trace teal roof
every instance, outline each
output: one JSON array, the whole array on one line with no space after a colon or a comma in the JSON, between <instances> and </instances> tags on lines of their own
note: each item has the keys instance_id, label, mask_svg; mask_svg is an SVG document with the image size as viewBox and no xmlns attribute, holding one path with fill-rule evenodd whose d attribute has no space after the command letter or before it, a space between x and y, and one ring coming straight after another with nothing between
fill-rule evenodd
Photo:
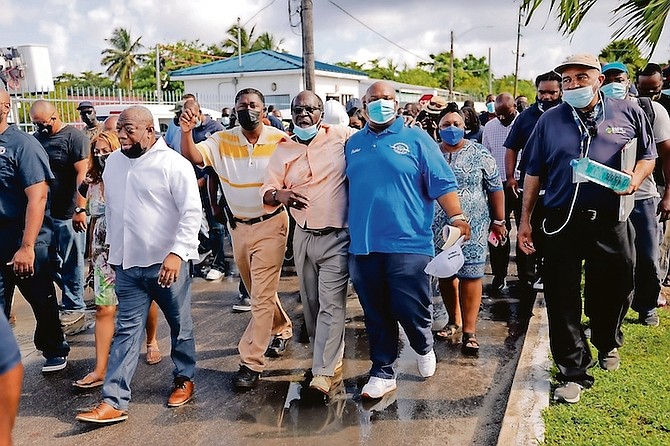
<instances>
[{"instance_id":1,"label":"teal roof","mask_svg":"<svg viewBox=\"0 0 670 446\"><path fill-rule=\"evenodd\" d=\"M177 70L170 73L171 77L223 74L245 73L254 72L275 71L294 70L303 68L302 58L291 54L267 50L255 51L257 52L247 53L242 55L242 66L239 65L238 56L201 65ZM364 72L321 62L315 61L315 70L331 72L350 75L367 76Z\"/></svg>"}]
</instances>

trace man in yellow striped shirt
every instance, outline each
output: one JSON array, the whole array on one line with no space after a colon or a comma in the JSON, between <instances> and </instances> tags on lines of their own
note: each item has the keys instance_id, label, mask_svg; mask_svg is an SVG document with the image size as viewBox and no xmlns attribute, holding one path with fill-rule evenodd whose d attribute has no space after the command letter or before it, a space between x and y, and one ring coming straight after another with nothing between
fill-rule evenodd
<instances>
[{"instance_id":1,"label":"man in yellow striped shirt","mask_svg":"<svg viewBox=\"0 0 670 446\"><path fill-rule=\"evenodd\" d=\"M213 134L206 140L198 144L194 143L191 132L197 119L185 106L180 121L182 133L181 147L183 155L199 166L211 166L217 172L229 207L228 216L233 245L234 257L245 285L251 294L251 319L238 345L241 359L240 368L234 381L235 388L248 389L256 386L265 365L265 353L277 357L284 351L287 341L292 337L292 325L278 298L277 291L286 245L288 229L288 216L283 206L279 206L266 213L259 191L262 185L266 168L278 142L287 136L284 132L262 123L265 112L265 102L263 94L256 89L249 88L238 91L235 100L235 109L240 126Z\"/></svg>"}]
</instances>

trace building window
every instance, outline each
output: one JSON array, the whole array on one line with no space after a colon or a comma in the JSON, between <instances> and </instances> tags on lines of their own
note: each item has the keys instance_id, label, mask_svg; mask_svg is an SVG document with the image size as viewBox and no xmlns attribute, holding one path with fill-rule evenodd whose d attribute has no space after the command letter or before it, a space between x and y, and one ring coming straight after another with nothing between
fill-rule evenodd
<instances>
[{"instance_id":1,"label":"building window","mask_svg":"<svg viewBox=\"0 0 670 446\"><path fill-rule=\"evenodd\" d=\"M265 95L265 106L274 105L276 109L282 110L286 109L290 109L290 95L286 94L279 95Z\"/></svg>"}]
</instances>

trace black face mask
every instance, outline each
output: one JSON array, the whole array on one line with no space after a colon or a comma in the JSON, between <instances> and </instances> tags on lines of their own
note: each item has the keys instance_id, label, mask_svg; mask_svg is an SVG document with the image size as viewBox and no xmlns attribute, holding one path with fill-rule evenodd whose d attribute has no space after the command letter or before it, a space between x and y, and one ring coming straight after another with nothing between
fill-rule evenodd
<instances>
[{"instance_id":1,"label":"black face mask","mask_svg":"<svg viewBox=\"0 0 670 446\"><path fill-rule=\"evenodd\" d=\"M127 157L131 159L139 158L141 156L145 153L147 149L142 147L140 143L136 142L128 149L121 149L121 152Z\"/></svg>"},{"instance_id":2,"label":"black face mask","mask_svg":"<svg viewBox=\"0 0 670 446\"><path fill-rule=\"evenodd\" d=\"M51 124L36 124L37 130L38 128L38 133L44 136L49 136L52 134L53 128Z\"/></svg>"},{"instance_id":3,"label":"black face mask","mask_svg":"<svg viewBox=\"0 0 670 446\"><path fill-rule=\"evenodd\" d=\"M259 115L260 117L260 112L254 110L246 109L237 111L237 116L240 126L244 129L248 131L252 131L256 129L260 124Z\"/></svg>"},{"instance_id":4,"label":"black face mask","mask_svg":"<svg viewBox=\"0 0 670 446\"><path fill-rule=\"evenodd\" d=\"M562 103L562 99L560 98L556 100L547 100L543 101L538 99L537 101L538 103L538 107L544 112Z\"/></svg>"},{"instance_id":5,"label":"black face mask","mask_svg":"<svg viewBox=\"0 0 670 446\"><path fill-rule=\"evenodd\" d=\"M101 170L104 170L106 163L106 161L109 155L107 154L103 155L96 155L97 160L99 165L100 165Z\"/></svg>"}]
</instances>

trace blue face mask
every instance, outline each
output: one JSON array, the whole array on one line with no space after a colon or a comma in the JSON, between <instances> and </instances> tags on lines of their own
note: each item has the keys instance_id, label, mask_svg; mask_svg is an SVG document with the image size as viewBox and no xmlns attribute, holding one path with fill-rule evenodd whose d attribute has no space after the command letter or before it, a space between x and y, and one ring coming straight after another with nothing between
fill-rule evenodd
<instances>
[{"instance_id":1,"label":"blue face mask","mask_svg":"<svg viewBox=\"0 0 670 446\"><path fill-rule=\"evenodd\" d=\"M665 90L661 90L661 93L667 96L670 96L670 89L663 89Z\"/></svg>"},{"instance_id":2,"label":"blue face mask","mask_svg":"<svg viewBox=\"0 0 670 446\"><path fill-rule=\"evenodd\" d=\"M439 131L440 137L442 141L451 146L455 146L464 138L465 130L453 125Z\"/></svg>"},{"instance_id":3,"label":"blue face mask","mask_svg":"<svg viewBox=\"0 0 670 446\"><path fill-rule=\"evenodd\" d=\"M581 109L586 107L590 104L594 97L595 93L593 90L593 86L587 86L569 90L564 90L563 95L563 100L574 108Z\"/></svg>"},{"instance_id":4,"label":"blue face mask","mask_svg":"<svg viewBox=\"0 0 670 446\"><path fill-rule=\"evenodd\" d=\"M302 128L296 125L294 127L293 132L300 140L305 141L309 141L317 135L318 131L318 124L316 124L305 128Z\"/></svg>"},{"instance_id":5,"label":"blue face mask","mask_svg":"<svg viewBox=\"0 0 670 446\"><path fill-rule=\"evenodd\" d=\"M487 111L488 113L493 114L495 113L495 102L488 102L486 105Z\"/></svg>"},{"instance_id":6,"label":"blue face mask","mask_svg":"<svg viewBox=\"0 0 670 446\"><path fill-rule=\"evenodd\" d=\"M380 99L379 100L373 101L367 104L367 113L371 122L378 124L384 124L390 121L396 117L395 102L394 100Z\"/></svg>"},{"instance_id":7,"label":"blue face mask","mask_svg":"<svg viewBox=\"0 0 670 446\"><path fill-rule=\"evenodd\" d=\"M623 99L626 97L628 90L628 85L618 82L612 82L602 86L600 89L603 94L608 97L616 99Z\"/></svg>"}]
</instances>

